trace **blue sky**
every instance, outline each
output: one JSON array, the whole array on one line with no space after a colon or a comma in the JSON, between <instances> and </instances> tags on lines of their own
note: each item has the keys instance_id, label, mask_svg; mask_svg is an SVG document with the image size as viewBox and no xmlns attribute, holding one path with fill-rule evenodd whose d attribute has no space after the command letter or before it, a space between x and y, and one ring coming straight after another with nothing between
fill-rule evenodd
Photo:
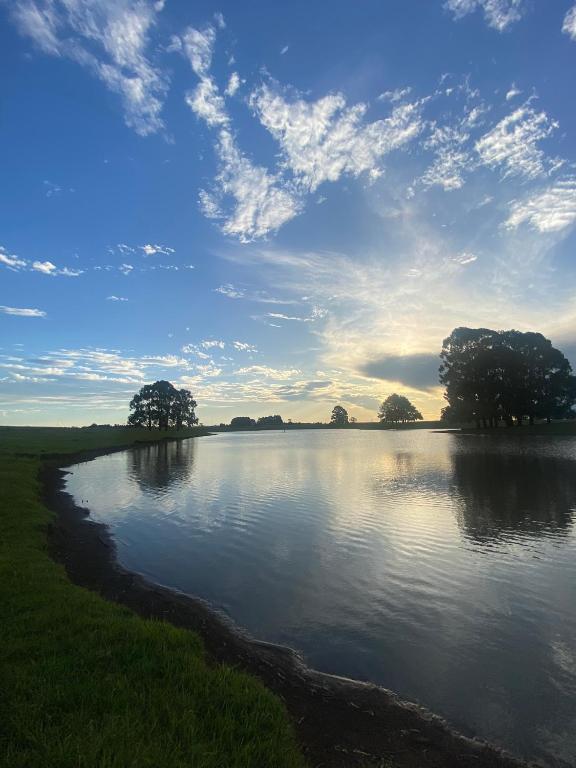
<instances>
[{"instance_id":1,"label":"blue sky","mask_svg":"<svg viewBox=\"0 0 576 768\"><path fill-rule=\"evenodd\" d=\"M326 420L337 402L360 420L374 420L379 402L394 390L407 395L427 417L436 418L442 406L436 359L444 337L460 325L542 331L576 363L576 104L576 6L573 0L368 0L355 3L185 2L181 0L0 0L1 137L0 234L0 421L6 424L78 424L125 421L130 397L143 384L163 377L194 391L203 423L276 413L295 420Z\"/></svg>"}]
</instances>

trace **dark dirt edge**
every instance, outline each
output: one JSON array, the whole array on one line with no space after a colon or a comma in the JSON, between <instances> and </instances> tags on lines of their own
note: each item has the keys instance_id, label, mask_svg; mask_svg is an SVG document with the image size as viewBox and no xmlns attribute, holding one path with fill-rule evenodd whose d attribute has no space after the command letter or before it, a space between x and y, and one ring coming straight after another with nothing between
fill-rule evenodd
<instances>
[{"instance_id":1,"label":"dark dirt edge","mask_svg":"<svg viewBox=\"0 0 576 768\"><path fill-rule=\"evenodd\" d=\"M111 449L94 449L75 454L44 456L40 476L43 502L56 515L48 529L48 547L50 555L64 566L71 581L98 593L106 599L126 606L142 617L164 620L176 626L197 632L203 640L208 656L213 662L231 665L257 677L283 701L290 715L303 753L311 768L348 768L370 766L404 768L527 768L528 764L487 743L462 736L442 719L419 706L402 700L392 692L380 687L318 672L307 667L300 655L291 649L255 640L204 601L157 585L121 567L116 560L115 546L107 526L88 520L89 510L76 505L72 496L65 491L65 467L125 449L119 446Z\"/></svg>"}]
</instances>

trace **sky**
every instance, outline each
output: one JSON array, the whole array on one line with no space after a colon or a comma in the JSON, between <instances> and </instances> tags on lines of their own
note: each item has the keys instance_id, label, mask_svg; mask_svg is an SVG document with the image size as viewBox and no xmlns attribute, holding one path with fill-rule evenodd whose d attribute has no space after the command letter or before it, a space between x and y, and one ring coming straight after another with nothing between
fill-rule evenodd
<instances>
[{"instance_id":1,"label":"sky","mask_svg":"<svg viewBox=\"0 0 576 768\"><path fill-rule=\"evenodd\" d=\"M374 0L273 3L256 0L213 3L183 0L0 0L0 423L62 425L126 422L130 397L144 384L163 378L194 393L204 425L278 413L295 421L327 421L337 403L362 422L375 420L379 403L393 391L408 396L427 418L437 418L444 403L437 373L442 341L458 326L542 331L576 365L576 7L574 0Z\"/></svg>"}]
</instances>

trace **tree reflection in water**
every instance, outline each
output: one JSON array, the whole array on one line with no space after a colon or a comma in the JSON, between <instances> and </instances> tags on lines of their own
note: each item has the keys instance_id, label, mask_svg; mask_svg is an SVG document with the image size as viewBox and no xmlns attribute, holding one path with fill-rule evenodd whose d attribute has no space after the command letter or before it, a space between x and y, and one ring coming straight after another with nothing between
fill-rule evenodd
<instances>
[{"instance_id":1,"label":"tree reflection in water","mask_svg":"<svg viewBox=\"0 0 576 768\"><path fill-rule=\"evenodd\" d=\"M517 534L546 535L553 533L567 533L572 526L576 501L576 463L567 458L497 450L487 451L484 444L480 450L458 450L453 452L452 459L454 489L458 503L458 522L465 534L475 540L482 541L503 539Z\"/></svg>"},{"instance_id":2,"label":"tree reflection in water","mask_svg":"<svg viewBox=\"0 0 576 768\"><path fill-rule=\"evenodd\" d=\"M129 476L137 481L143 491L151 491L155 494L162 493L174 485L179 485L187 483L193 474L195 454L195 439L170 441L144 446L127 452L128 472Z\"/></svg>"}]
</instances>

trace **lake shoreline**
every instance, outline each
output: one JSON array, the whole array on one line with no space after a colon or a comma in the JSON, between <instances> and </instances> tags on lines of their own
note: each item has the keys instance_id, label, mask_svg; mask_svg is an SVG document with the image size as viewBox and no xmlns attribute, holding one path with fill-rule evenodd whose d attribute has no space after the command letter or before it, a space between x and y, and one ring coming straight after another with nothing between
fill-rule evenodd
<instances>
[{"instance_id":1,"label":"lake shoreline","mask_svg":"<svg viewBox=\"0 0 576 768\"><path fill-rule=\"evenodd\" d=\"M417 705L402 700L392 692L374 685L332 676L309 669L295 650L255 640L203 600L156 585L118 565L113 539L106 525L89 520L89 510L78 506L65 488L66 467L125 449L119 446L110 449L96 449L58 457L44 463L41 473L44 504L57 515L48 530L49 552L53 558L64 565L69 577L74 583L97 592L110 601L122 604L144 617L160 619L200 634L211 661L238 667L257 677L283 700L289 712L305 756L311 766L348 766L393 765L397 768L443 768L475 766L479 768L518 768L529 765L486 743L460 735L443 720Z\"/></svg>"}]
</instances>

